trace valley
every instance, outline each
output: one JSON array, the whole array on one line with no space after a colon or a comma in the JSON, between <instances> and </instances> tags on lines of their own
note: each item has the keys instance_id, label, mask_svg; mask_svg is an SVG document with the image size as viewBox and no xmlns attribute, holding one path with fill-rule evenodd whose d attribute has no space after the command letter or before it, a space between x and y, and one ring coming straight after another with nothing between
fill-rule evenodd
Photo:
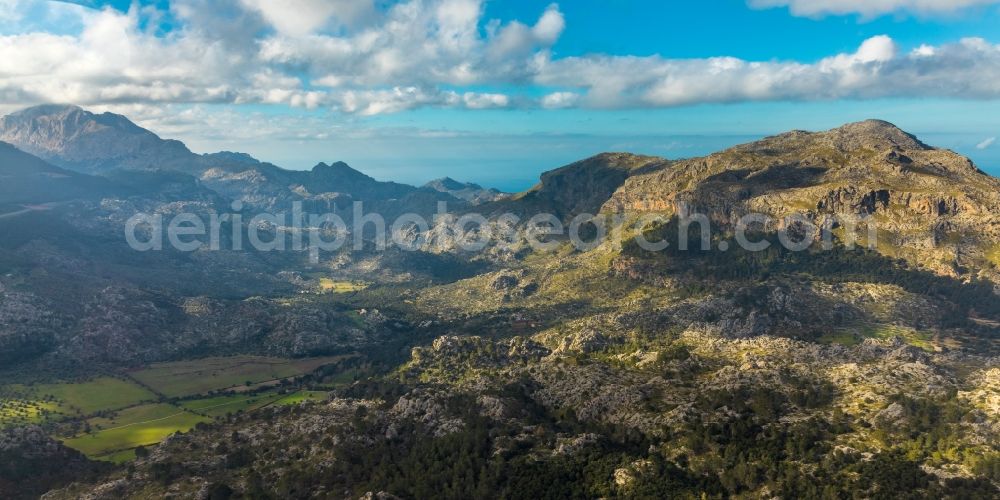
<instances>
[{"instance_id":1,"label":"valley","mask_svg":"<svg viewBox=\"0 0 1000 500\"><path fill-rule=\"evenodd\" d=\"M0 460L40 468L41 473L0 469L0 497L16 477L26 498L208 498L213 490L251 498L526 498L754 498L889 497L904 490L921 499L994 497L1000 484L1000 275L993 259L1000 241L1000 182L953 152L935 148L886 122L871 120L820 132L790 132L699 158L674 160L623 153L605 153L544 173L535 188L510 196L447 179L420 188L376 180L340 162L296 173L238 154L199 155L131 127L115 132L125 121L69 107L36 109L6 122L34 158L14 148L0 170L23 177L27 192L35 169L80 177L55 207L1 220L0 261ZM395 241L381 250L376 232L357 234L363 244L322 253L246 249L134 251L121 237L125 222L137 212L210 217L242 205L239 230L249 234L251 216L284 211L294 203L353 219L354 200L389 219L408 212L435 222L422 232L415 224L395 228L399 242L424 241L415 250ZM455 217L481 214L487 228L511 240L473 251L434 214L444 200ZM597 216L578 230L596 243L585 247L554 231L538 246L528 220L540 212L567 227L582 213ZM88 121L99 134L62 137L63 126L25 128L24 122ZM846 221L878 225L875 239L849 240ZM706 247L680 245L703 236L693 214L710 223ZM81 167L72 152L107 153ZM804 226L830 228L828 245ZM257 225L270 238L293 237L265 224ZM739 222L750 213L766 221L748 229ZM755 251L736 244L741 235L764 246ZM24 140L25 129L53 135L45 140ZM799 251L787 247L788 235L811 244ZM642 241L667 243L656 252L642 247ZM134 150L150 147L156 161Z\"/></svg>"}]
</instances>

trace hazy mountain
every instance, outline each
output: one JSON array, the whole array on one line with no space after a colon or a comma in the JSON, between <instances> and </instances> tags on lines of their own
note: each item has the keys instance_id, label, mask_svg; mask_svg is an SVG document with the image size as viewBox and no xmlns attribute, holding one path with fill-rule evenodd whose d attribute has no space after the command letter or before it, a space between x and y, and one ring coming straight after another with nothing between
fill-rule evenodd
<instances>
[{"instance_id":1,"label":"hazy mountain","mask_svg":"<svg viewBox=\"0 0 1000 500\"><path fill-rule=\"evenodd\" d=\"M154 133L135 124L123 116L109 113L95 114L74 106L44 105L31 108L0 118L0 139L63 168L94 174L108 174L117 170L176 171L195 176L204 185L233 200L239 200L259 209L274 210L287 210L292 201L303 201L308 208L329 209L335 206L349 206L354 199L373 202L400 199L416 191L416 187L390 182L380 182L340 162L330 164L320 163L310 171L291 171L258 160L244 153L224 152L201 155L193 154L182 142L162 139Z\"/></svg>"},{"instance_id":2,"label":"hazy mountain","mask_svg":"<svg viewBox=\"0 0 1000 500\"><path fill-rule=\"evenodd\" d=\"M498 201L498 200L511 196L492 188L488 189L474 183L463 183L447 177L431 181L424 185L424 188L432 189L439 192L450 194L456 198L464 200L474 205L479 205L486 202Z\"/></svg>"},{"instance_id":3,"label":"hazy mountain","mask_svg":"<svg viewBox=\"0 0 1000 500\"><path fill-rule=\"evenodd\" d=\"M65 168L91 173L100 173L115 169L168 169L194 172L198 170L198 156L193 154L180 141L164 140L153 133L136 125L123 116L110 113L95 114L74 106L44 105L26 109L0 118L0 141L8 142L25 151Z\"/></svg>"},{"instance_id":4,"label":"hazy mountain","mask_svg":"<svg viewBox=\"0 0 1000 500\"><path fill-rule=\"evenodd\" d=\"M310 193L340 193L349 194L358 199L397 199L415 191L414 187L393 182L380 182L352 168L344 162L336 162L329 164L319 163L307 174L296 174L294 178L301 181L301 185Z\"/></svg>"},{"instance_id":5,"label":"hazy mountain","mask_svg":"<svg viewBox=\"0 0 1000 500\"><path fill-rule=\"evenodd\" d=\"M56 167L39 158L23 152L9 144L0 142L0 207L12 204L27 204L42 205L48 203L64 201L77 198L92 198L111 192L111 183L104 179L93 177Z\"/></svg>"}]
</instances>

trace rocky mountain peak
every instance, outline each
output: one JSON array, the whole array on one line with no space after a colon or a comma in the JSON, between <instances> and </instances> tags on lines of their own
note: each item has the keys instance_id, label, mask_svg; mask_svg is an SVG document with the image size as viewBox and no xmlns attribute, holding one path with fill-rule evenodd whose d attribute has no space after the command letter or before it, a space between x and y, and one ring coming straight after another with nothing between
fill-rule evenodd
<instances>
[{"instance_id":1,"label":"rocky mountain peak","mask_svg":"<svg viewBox=\"0 0 1000 500\"><path fill-rule=\"evenodd\" d=\"M357 171L341 160L330 164L323 162L318 163L317 165L313 167L313 171Z\"/></svg>"},{"instance_id":2,"label":"rocky mountain peak","mask_svg":"<svg viewBox=\"0 0 1000 500\"><path fill-rule=\"evenodd\" d=\"M863 148L881 150L895 149L902 150L928 150L932 148L922 142L913 135L904 131L890 122L875 119L869 119L861 122L851 123L832 130L824 134L843 150L854 150Z\"/></svg>"},{"instance_id":3,"label":"rocky mountain peak","mask_svg":"<svg viewBox=\"0 0 1000 500\"><path fill-rule=\"evenodd\" d=\"M471 183L463 183L449 177L443 177L445 178L436 179L429 182L424 186L441 191L452 191L470 188L477 189L481 189L481 186Z\"/></svg>"},{"instance_id":4,"label":"rocky mountain peak","mask_svg":"<svg viewBox=\"0 0 1000 500\"><path fill-rule=\"evenodd\" d=\"M65 168L87 172L103 172L117 168L140 169L165 168L182 169L195 161L196 157L180 142L163 140L153 133L137 125L124 116L111 113L95 114L76 106L64 105L43 105L33 107L0 118L0 140L11 143L22 150Z\"/></svg>"},{"instance_id":5,"label":"rocky mountain peak","mask_svg":"<svg viewBox=\"0 0 1000 500\"><path fill-rule=\"evenodd\" d=\"M201 156L206 160L212 162L220 162L232 164L252 165L256 165L260 164L260 161L246 153L226 151L216 153L204 154Z\"/></svg>"},{"instance_id":6,"label":"rocky mountain peak","mask_svg":"<svg viewBox=\"0 0 1000 500\"><path fill-rule=\"evenodd\" d=\"M492 188L484 188L478 184L467 182L461 182L449 177L445 177L428 182L422 188L448 194L475 205L506 199L509 195Z\"/></svg>"},{"instance_id":7,"label":"rocky mountain peak","mask_svg":"<svg viewBox=\"0 0 1000 500\"><path fill-rule=\"evenodd\" d=\"M73 114L86 113L83 109L75 105L53 104L46 104L27 108L9 115L14 117L37 118L48 116L61 116L65 117Z\"/></svg>"},{"instance_id":8,"label":"rocky mountain peak","mask_svg":"<svg viewBox=\"0 0 1000 500\"><path fill-rule=\"evenodd\" d=\"M347 163L340 161L329 164L322 162L313 167L312 172L314 178L319 179L336 179L344 181L353 181L376 182L371 177L351 167Z\"/></svg>"}]
</instances>

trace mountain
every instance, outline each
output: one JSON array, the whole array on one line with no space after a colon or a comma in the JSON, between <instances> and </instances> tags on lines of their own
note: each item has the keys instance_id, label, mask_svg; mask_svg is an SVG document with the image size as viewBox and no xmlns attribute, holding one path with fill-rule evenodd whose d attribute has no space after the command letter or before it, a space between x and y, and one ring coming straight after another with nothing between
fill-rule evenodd
<instances>
[{"instance_id":1,"label":"mountain","mask_svg":"<svg viewBox=\"0 0 1000 500\"><path fill-rule=\"evenodd\" d=\"M0 221L0 380L0 397L23 423L46 397L30 390L112 374L127 382L157 361L183 361L185 370L155 370L164 376L197 377L215 370L221 355L255 355L286 358L343 354L347 358L308 374L254 386L240 363L234 394L200 393L179 400L163 393L128 409L55 416L52 425L13 441L2 463L33 464L35 442L53 451L53 464L78 461L43 436L66 438L66 446L132 433L126 418L178 433L135 453L129 464L54 478L48 498L302 498L320 495L350 498L822 498L996 498L1000 489L1000 368L1000 301L996 233L1000 184L955 153L934 148L886 122L866 121L823 132L790 132L700 158L676 160L609 152L542 174L538 186L509 198L458 207L491 215L553 213L565 219L584 213L624 214L622 233L659 241L680 230L680 216L701 211L714 223L711 252L673 244L655 253L631 241L607 240L593 248L575 248L564 239L552 250L535 250L523 242L478 252L431 244L419 251L342 250L310 262L302 252L227 251L134 252L121 241L122 219L139 210L161 214L225 212L231 200L244 200L246 216L301 201L309 208L347 209L352 200L389 218L406 210L425 214L470 186L447 180L420 189L373 179L343 163L323 163L306 172L291 172L235 152L199 156L203 172L115 170L105 174L115 189L130 189ZM718 245L732 239L737 218L752 211L778 218L794 212L816 222L835 216L863 216L879 224L879 247L848 249L840 226L830 247L796 252L778 245L781 222L759 228L750 237L772 245L759 252ZM15 470L0 476L0 488L34 487L53 472ZM169 415L203 416L205 424L173 428ZM662 216L659 222L631 226L649 213ZM50 171L26 162L20 172ZM169 420L149 420L154 409Z\"/></svg>"},{"instance_id":2,"label":"mountain","mask_svg":"<svg viewBox=\"0 0 1000 500\"><path fill-rule=\"evenodd\" d=\"M92 174L115 176L118 170L176 172L195 177L199 183L223 196L260 210L287 211L293 202L300 201L307 210L323 211L349 208L354 200L382 204L396 200L393 207L382 207L393 212L406 212L404 199L419 191L415 187L392 182L380 182L340 162L317 164L311 171L291 171L260 161L245 153L225 152L196 155L179 141L162 139L154 133L137 125L124 116L109 113L95 114L74 106L44 105L30 108L0 118L0 139L62 168ZM423 207L427 196L419 195L417 203ZM458 202L458 198L448 196L441 199Z\"/></svg>"},{"instance_id":3,"label":"mountain","mask_svg":"<svg viewBox=\"0 0 1000 500\"><path fill-rule=\"evenodd\" d=\"M329 164L320 163L308 171L295 171L285 170L268 163L263 163L246 156L235 161L228 156L221 161L216 155L205 156L206 168L199 177L203 184L225 196L261 210L281 211L290 209L292 202L302 202L304 209L321 212L339 210L349 212L353 201L372 203L399 201L417 192L417 188L399 183L378 181L341 162Z\"/></svg>"},{"instance_id":4,"label":"mountain","mask_svg":"<svg viewBox=\"0 0 1000 500\"><path fill-rule=\"evenodd\" d=\"M956 269L978 269L992 274L992 267L1000 264L996 251L1000 242L1000 181L978 170L969 159L950 151L930 147L886 121L870 120L816 133L796 131L746 144L704 157L675 162L629 177L602 208L609 212L654 212L672 215L686 211L708 215L712 220L731 227L744 213L757 212L780 218L801 213L820 225L827 217L870 217L878 226L881 250L892 257L902 257L942 273L954 273Z\"/></svg>"},{"instance_id":5,"label":"mountain","mask_svg":"<svg viewBox=\"0 0 1000 500\"><path fill-rule=\"evenodd\" d=\"M27 204L40 205L80 198L94 198L111 191L111 183L104 179L93 177L56 167L41 159L21 151L9 144L0 142L0 207L15 204Z\"/></svg>"},{"instance_id":6,"label":"mountain","mask_svg":"<svg viewBox=\"0 0 1000 500\"><path fill-rule=\"evenodd\" d=\"M293 176L309 193L339 193L348 194L357 199L385 200L401 198L415 191L414 187L393 182L380 182L352 168L344 162L335 162L331 164L319 163L307 174L297 174Z\"/></svg>"},{"instance_id":7,"label":"mountain","mask_svg":"<svg viewBox=\"0 0 1000 500\"><path fill-rule=\"evenodd\" d=\"M26 109L0 118L0 139L63 168L89 173L100 173L116 169L167 169L193 172L198 170L198 156L193 154L180 141L164 140L153 133L136 125L123 116L110 113L95 114L74 106L44 105Z\"/></svg>"},{"instance_id":8,"label":"mountain","mask_svg":"<svg viewBox=\"0 0 1000 500\"><path fill-rule=\"evenodd\" d=\"M560 217L570 217L583 213L596 214L608 200L630 176L636 175L656 167L671 163L662 158L624 153L604 153L543 173L538 184L529 190L515 195L507 199L485 204L481 210L494 214L510 211L521 214L550 213Z\"/></svg>"},{"instance_id":9,"label":"mountain","mask_svg":"<svg viewBox=\"0 0 1000 500\"><path fill-rule=\"evenodd\" d=\"M477 184L471 183L463 183L447 177L428 182L423 188L449 194L454 197L468 202L474 205L478 205L488 202L497 201L510 196L493 188L487 189Z\"/></svg>"}]
</instances>

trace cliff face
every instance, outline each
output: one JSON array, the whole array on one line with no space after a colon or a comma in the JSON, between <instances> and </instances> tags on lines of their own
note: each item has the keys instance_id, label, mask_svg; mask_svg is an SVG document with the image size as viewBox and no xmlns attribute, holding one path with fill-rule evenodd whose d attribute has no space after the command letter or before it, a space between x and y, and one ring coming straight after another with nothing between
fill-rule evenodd
<instances>
[{"instance_id":1,"label":"cliff face","mask_svg":"<svg viewBox=\"0 0 1000 500\"><path fill-rule=\"evenodd\" d=\"M998 264L996 250L1000 235L1000 181L978 170L969 159L950 151L932 148L887 122L870 120L819 133L797 131L775 136L704 157L676 162L627 179L602 208L609 212L661 212L675 215L685 210L706 215L717 224L730 225L749 212L763 213L778 219L797 213L820 223L832 214L844 218L868 219L878 226L880 251L948 273L965 266L990 271Z\"/></svg>"}]
</instances>

